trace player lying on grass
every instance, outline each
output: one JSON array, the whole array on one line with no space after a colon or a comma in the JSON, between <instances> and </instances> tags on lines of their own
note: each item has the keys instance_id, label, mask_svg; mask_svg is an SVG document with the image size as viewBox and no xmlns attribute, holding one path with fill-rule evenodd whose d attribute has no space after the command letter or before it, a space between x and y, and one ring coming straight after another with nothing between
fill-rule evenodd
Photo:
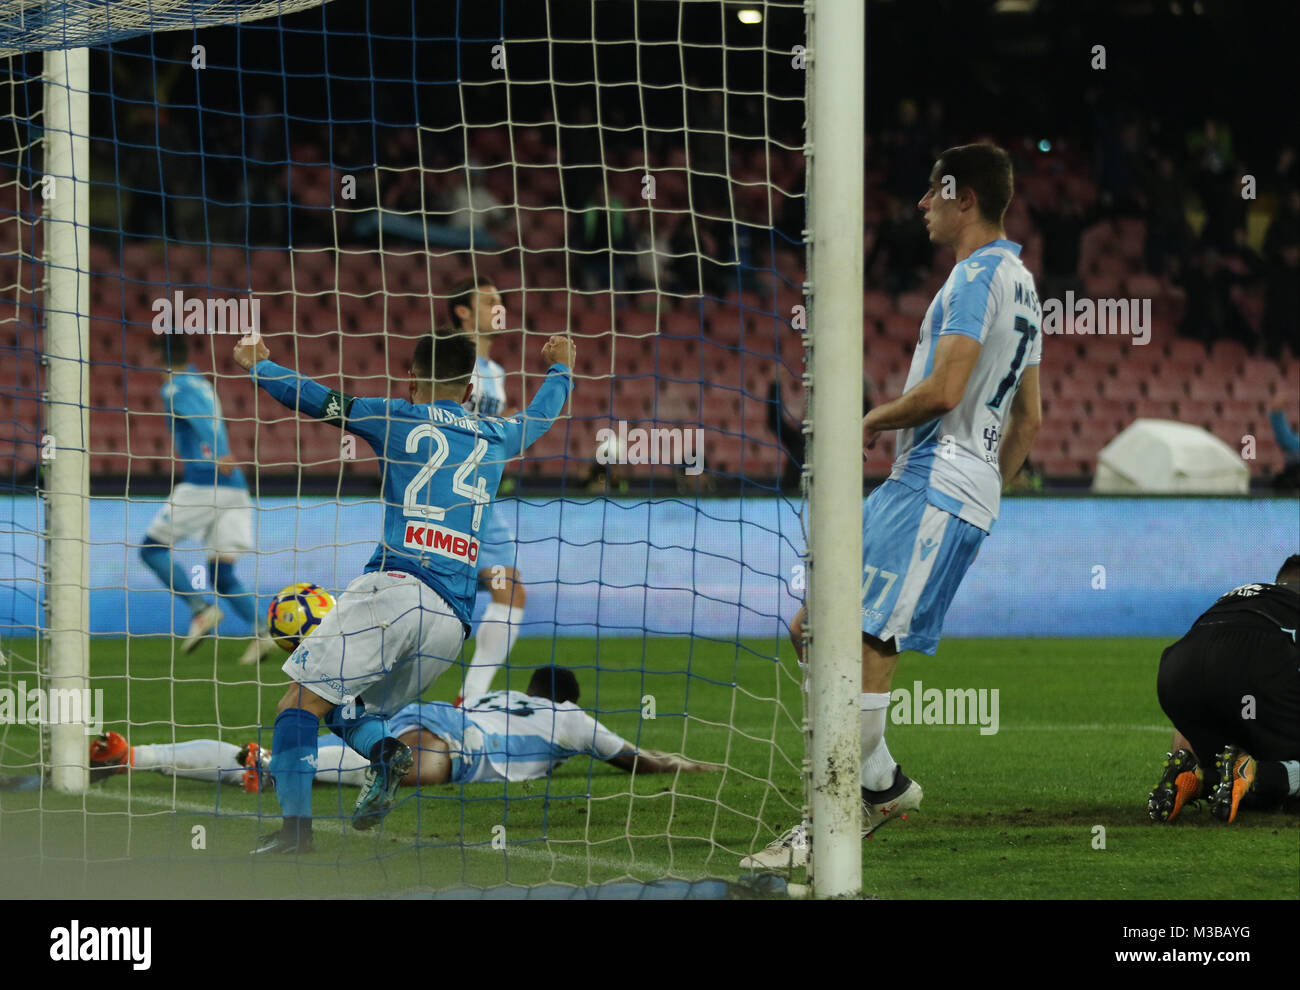
<instances>
[{"instance_id":1,"label":"player lying on grass","mask_svg":"<svg viewBox=\"0 0 1300 990\"><path fill-rule=\"evenodd\" d=\"M351 819L355 829L373 828L391 808L397 786L415 764L411 749L393 734L389 717L415 699L459 658L469 625L477 581L478 531L507 461L519 456L549 428L571 393L574 346L566 337L552 336L540 350L549 374L525 412L509 419L471 417L461 404L471 395L477 345L469 335L458 334L420 339L411 362L408 399L354 397L328 389L268 360L269 350L259 337L246 337L235 347L234 358L269 395L292 409L365 438L381 459L384 511L381 538L362 575L351 582L311 636L290 655L283 668L292 683L280 701L272 739L270 771L284 820L280 831L266 837L255 853L305 852L311 849L311 798L321 721L372 765Z\"/></svg>"},{"instance_id":2,"label":"player lying on grass","mask_svg":"<svg viewBox=\"0 0 1300 990\"><path fill-rule=\"evenodd\" d=\"M1148 813L1155 822L1173 822L1188 802L1208 797L1214 817L1232 823L1241 807L1269 809L1300 793L1300 648L1295 641L1300 620L1300 555L1291 555L1281 566L1273 584L1247 584L1229 591L1198 619L1187 634L1162 653L1157 681L1158 699L1176 731L1159 781L1148 797Z\"/></svg>"},{"instance_id":3,"label":"player lying on grass","mask_svg":"<svg viewBox=\"0 0 1300 990\"><path fill-rule=\"evenodd\" d=\"M898 652L910 649L933 656L940 639L944 617L961 581L997 517L1003 479L1017 475L1040 427L1040 308L1032 275L1020 260L1021 246L1006 239L1002 221L1013 192L1012 166L1006 152L988 143L946 149L931 170L928 190L919 202L932 242L955 250L956 264L924 316L903 396L873 408L863 420L864 445L869 449L884 431L898 431L892 473L866 500L863 517L862 660L859 711L863 835L921 803L922 789L896 764L883 739ZM761 851L742 860L742 868L800 867L808 861L807 830L799 823ZM791 622L791 637L802 662L806 607Z\"/></svg>"},{"instance_id":4,"label":"player lying on grass","mask_svg":"<svg viewBox=\"0 0 1300 990\"><path fill-rule=\"evenodd\" d=\"M471 699L463 708L442 702L409 704L389 720L393 733L414 751L415 763L400 782L406 786L540 779L573 756L590 755L626 772L659 773L711 771L719 767L654 750L638 749L578 707L579 685L572 670L549 666L534 672L526 692L496 691ZM270 789L269 754L254 742L241 747L215 740L197 740L176 744L130 746L120 734L110 731L90 743L91 774L95 780L130 769L157 771L171 776L243 785L246 790ZM316 784L363 786L370 763L331 733L320 740Z\"/></svg>"}]
</instances>

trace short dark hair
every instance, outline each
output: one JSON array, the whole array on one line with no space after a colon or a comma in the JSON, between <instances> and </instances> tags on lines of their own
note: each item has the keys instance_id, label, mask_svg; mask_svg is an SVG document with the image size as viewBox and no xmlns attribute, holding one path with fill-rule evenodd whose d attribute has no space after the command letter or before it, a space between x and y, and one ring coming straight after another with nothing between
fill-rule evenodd
<instances>
[{"instance_id":1,"label":"short dark hair","mask_svg":"<svg viewBox=\"0 0 1300 990\"><path fill-rule=\"evenodd\" d=\"M163 364L169 368L173 368L187 363L190 351L190 341L187 335L180 333L169 332L157 335L151 340L151 346L158 354Z\"/></svg>"},{"instance_id":2,"label":"short dark hair","mask_svg":"<svg viewBox=\"0 0 1300 990\"><path fill-rule=\"evenodd\" d=\"M1279 570L1275 579L1275 583L1300 591L1300 554L1293 554L1284 561Z\"/></svg>"},{"instance_id":3,"label":"short dark hair","mask_svg":"<svg viewBox=\"0 0 1300 990\"><path fill-rule=\"evenodd\" d=\"M949 148L940 154L931 174L933 178L941 180L943 176L952 175L958 190L969 188L975 195L981 217L988 222L1000 224L1012 197L1014 189L1013 169L1010 157L1004 149L990 143L978 143Z\"/></svg>"},{"instance_id":4,"label":"short dark hair","mask_svg":"<svg viewBox=\"0 0 1300 990\"><path fill-rule=\"evenodd\" d=\"M527 691L530 696L546 698L556 703L571 702L576 703L580 696L579 685L575 674L569 669L557 666L548 666L537 669L531 677Z\"/></svg>"},{"instance_id":5,"label":"short dark hair","mask_svg":"<svg viewBox=\"0 0 1300 990\"><path fill-rule=\"evenodd\" d=\"M496 285L491 279L484 277L463 279L453 284L449 290L449 297L447 301L447 315L449 323L455 328L461 329L460 322L456 314L456 308L464 306L472 311L474 304L474 295L482 288Z\"/></svg>"},{"instance_id":6,"label":"short dark hair","mask_svg":"<svg viewBox=\"0 0 1300 990\"><path fill-rule=\"evenodd\" d=\"M469 381L473 373L477 356L477 343L471 335L455 331L445 331L437 333L424 335L417 344L411 362L411 370L415 377L431 381L435 385L459 384Z\"/></svg>"}]
</instances>

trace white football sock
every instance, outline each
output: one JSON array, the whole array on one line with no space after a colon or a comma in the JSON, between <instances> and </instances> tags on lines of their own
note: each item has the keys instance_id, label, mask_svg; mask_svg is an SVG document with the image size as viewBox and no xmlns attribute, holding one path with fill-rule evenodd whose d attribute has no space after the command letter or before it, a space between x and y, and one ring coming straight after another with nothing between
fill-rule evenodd
<instances>
[{"instance_id":1,"label":"white football sock","mask_svg":"<svg viewBox=\"0 0 1300 990\"><path fill-rule=\"evenodd\" d=\"M863 786L875 791L887 790L894 782L897 764L890 753L883 735L878 745L866 759L861 769L860 779Z\"/></svg>"},{"instance_id":2,"label":"white football sock","mask_svg":"<svg viewBox=\"0 0 1300 990\"><path fill-rule=\"evenodd\" d=\"M892 783L892 768L888 781L884 785L877 783L879 760L874 765L871 759L877 748L883 748L886 714L891 695L887 693L871 693L863 692L860 696L860 751L861 755L860 776L861 786L880 791ZM888 758L887 748L884 755Z\"/></svg>"},{"instance_id":3,"label":"white football sock","mask_svg":"<svg viewBox=\"0 0 1300 990\"><path fill-rule=\"evenodd\" d=\"M1286 770L1288 777L1288 796L1300 796L1300 761L1282 761L1282 766Z\"/></svg>"},{"instance_id":4,"label":"white football sock","mask_svg":"<svg viewBox=\"0 0 1300 990\"><path fill-rule=\"evenodd\" d=\"M489 691L496 671L506 660L524 615L524 609L493 601L486 607L475 637L476 647L470 667L466 673L462 695L466 699L475 697Z\"/></svg>"},{"instance_id":5,"label":"white football sock","mask_svg":"<svg viewBox=\"0 0 1300 990\"><path fill-rule=\"evenodd\" d=\"M240 747L208 738L175 744L135 745L133 768L137 770L152 770L177 777L214 782L241 783L244 768L238 764L237 759Z\"/></svg>"},{"instance_id":6,"label":"white football sock","mask_svg":"<svg viewBox=\"0 0 1300 990\"><path fill-rule=\"evenodd\" d=\"M319 744L316 783L324 785L363 786L370 761L347 745L338 737L322 736Z\"/></svg>"}]
</instances>

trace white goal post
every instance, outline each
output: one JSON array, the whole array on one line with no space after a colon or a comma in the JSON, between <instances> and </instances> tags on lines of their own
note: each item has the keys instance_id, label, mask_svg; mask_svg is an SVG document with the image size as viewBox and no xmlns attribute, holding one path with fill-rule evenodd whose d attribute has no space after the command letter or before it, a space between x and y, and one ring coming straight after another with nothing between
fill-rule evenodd
<instances>
[{"instance_id":1,"label":"white goal post","mask_svg":"<svg viewBox=\"0 0 1300 990\"><path fill-rule=\"evenodd\" d=\"M45 311L44 355L47 366L46 422L49 456L43 489L47 517L45 529L46 645L50 690L85 690L89 683L89 410L85 397L89 391L89 51L85 48L47 51L44 56L45 206ZM57 791L83 793L89 782L85 724L58 721L48 729L50 781Z\"/></svg>"},{"instance_id":2,"label":"white goal post","mask_svg":"<svg viewBox=\"0 0 1300 990\"><path fill-rule=\"evenodd\" d=\"M805 466L809 497L808 558L809 652L812 690L808 780L812 818L810 875L817 897L853 897L861 891L861 865L858 700L860 689L861 639L860 611L862 494L861 430L863 342L862 337L864 130L864 4L857 0L822 0L809 6L807 167L809 196L808 273L810 310L808 344L810 455Z\"/></svg>"},{"instance_id":3,"label":"white goal post","mask_svg":"<svg viewBox=\"0 0 1300 990\"><path fill-rule=\"evenodd\" d=\"M85 691L89 686L89 415L90 215L89 48L62 46L207 25L244 23L320 6L329 0L256 0L240 3L217 2L200 10L187 0L127 0L110 5L98 2L68 2L56 20L35 0L0 0L0 16L9 28L9 45L0 47L0 57L44 49L44 239L45 297L44 362L47 368L45 449L49 451L42 489L46 516L44 556L46 688ZM48 728L49 778L55 790L81 794L89 784L85 725L60 722Z\"/></svg>"}]
</instances>

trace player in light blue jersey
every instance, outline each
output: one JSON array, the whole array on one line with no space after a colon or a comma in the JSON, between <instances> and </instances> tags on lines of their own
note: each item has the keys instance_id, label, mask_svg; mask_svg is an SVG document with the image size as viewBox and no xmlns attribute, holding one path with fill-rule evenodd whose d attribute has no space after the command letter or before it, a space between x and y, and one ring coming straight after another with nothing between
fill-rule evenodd
<instances>
[{"instance_id":1,"label":"player in light blue jersey","mask_svg":"<svg viewBox=\"0 0 1300 990\"><path fill-rule=\"evenodd\" d=\"M1002 480L1014 478L1028 454L1041 422L1039 364L1041 355L1040 308L1033 277L1020 260L1020 245L1006 239L1002 221L1013 192L1012 164L1005 151L988 143L949 148L934 165L927 194L919 201L932 242L955 250L956 264L925 315L903 396L872 409L863 420L864 444L870 448L884 431L898 430L892 474L866 501L863 520L862 673L860 703L861 782L865 833L920 804L923 791L892 759L883 737L898 653L906 649L934 655L947 609L998 513ZM805 827L801 824L741 864L751 868L805 864L808 856ZM791 636L802 659L805 609L791 623Z\"/></svg>"},{"instance_id":2,"label":"player in light blue jersey","mask_svg":"<svg viewBox=\"0 0 1300 990\"><path fill-rule=\"evenodd\" d=\"M254 628L254 637L241 660L260 659L264 652L255 617L255 600L233 573L237 557L252 550L252 510L245 478L231 453L219 400L209 380L189 361L189 339L184 334L166 333L154 337L153 344L161 359L164 379L161 394L177 457L182 463L182 477L150 524L140 547L141 560L191 611L191 622L180 652L190 654L223 618L222 601ZM206 547L209 557L205 579L196 583L172 555L177 544L192 539ZM217 594L217 603L209 600L203 589L210 589Z\"/></svg>"},{"instance_id":3,"label":"player in light blue jersey","mask_svg":"<svg viewBox=\"0 0 1300 990\"><path fill-rule=\"evenodd\" d=\"M379 822L391 807L396 787L413 765L412 751L392 734L387 718L418 696L458 658L470 622L484 509L492 502L506 461L518 456L549 428L571 393L572 341L552 336L540 351L550 369L532 404L520 415L507 419L482 419L468 414L462 403L470 397L476 343L466 334L422 338L411 361L410 400L350 396L322 386L268 360L269 350L259 337L245 337L235 349L235 359L267 393L290 408L354 433L369 443L382 460L383 535L362 576L350 583L318 628L287 659L283 668L293 682L280 702L273 737L271 770L284 819L282 829L265 840L258 853L299 852L311 849L311 795L320 720L372 764L352 818L354 828L369 829Z\"/></svg>"},{"instance_id":4,"label":"player in light blue jersey","mask_svg":"<svg viewBox=\"0 0 1300 990\"><path fill-rule=\"evenodd\" d=\"M443 702L413 703L399 710L390 721L392 732L412 749L416 762L400 783L406 786L515 781L543 778L574 756L589 756L624 771L637 774L716 771L722 767L632 745L578 706L580 687L571 669L547 666L534 671L526 692L498 691L468 699L463 708ZM268 768L270 755L253 742L241 747L210 738L179 743L130 746L120 734L108 731L91 742L90 759L93 781L129 771L153 771L178 777L240 785L252 793L275 786ZM320 738L315 784L365 787L369 762L331 733Z\"/></svg>"},{"instance_id":5,"label":"player in light blue jersey","mask_svg":"<svg viewBox=\"0 0 1300 990\"><path fill-rule=\"evenodd\" d=\"M482 549L478 564L479 585L491 594L474 638L475 648L469 669L465 673L461 696L468 697L488 692L497 669L505 663L524 618L526 590L517 568L516 537L508 517L514 502L508 506L494 505L487 508L481 533ZM449 289L448 312L453 328L474 336L477 346L472 396L466 407L470 412L485 417L506 415L505 369L491 358L492 335L505 329L506 311L499 292L489 279L465 279Z\"/></svg>"},{"instance_id":6,"label":"player in light blue jersey","mask_svg":"<svg viewBox=\"0 0 1300 990\"><path fill-rule=\"evenodd\" d=\"M408 784L428 784L515 781L541 778L575 755L589 755L630 773L698 772L716 770L717 766L650 749L638 748L613 732L578 706L580 691L576 676L566 668L551 666L534 671L526 692L502 690L465 698L462 706L430 703L407 706L393 721L394 731L403 735L417 756Z\"/></svg>"}]
</instances>

